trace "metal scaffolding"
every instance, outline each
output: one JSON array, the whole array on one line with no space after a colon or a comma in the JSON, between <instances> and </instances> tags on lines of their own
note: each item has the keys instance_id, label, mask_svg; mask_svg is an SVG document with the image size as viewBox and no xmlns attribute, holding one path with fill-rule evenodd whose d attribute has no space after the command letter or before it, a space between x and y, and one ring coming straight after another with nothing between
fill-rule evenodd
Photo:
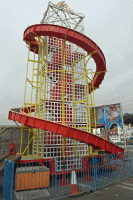
<instances>
[{"instance_id":1,"label":"metal scaffolding","mask_svg":"<svg viewBox=\"0 0 133 200\"><path fill-rule=\"evenodd\" d=\"M32 48L32 42L28 43L28 57L26 77L24 101L24 108L31 106L30 107L29 114L33 115L32 108L35 108L34 116L78 128L93 133L93 129L96 129L95 102L94 99L94 90L97 88L93 88L93 78L94 72L87 65L93 53L88 56L83 49L76 45L67 41L67 38L63 39L59 39L54 37L44 36L46 37L40 37L36 35L36 43L38 44L38 48ZM92 148L83 143L54 134L54 133L33 128L29 128L28 144L23 154L24 157L27 150L27 153L26 157L45 158L51 158L56 157L58 160L58 169L62 169L62 159L67 157L68 159L74 157L76 168L81 168L81 161L78 157L92 154ZM63 1L56 5L51 2L48 3L48 7L42 19L41 23L46 23L64 26L75 30L84 34L84 15L76 13L69 8L67 4ZM32 155L29 155L29 147L32 143ZM22 148L22 135L21 138L21 146L20 153ZM30 67L32 67L32 75L31 71Z\"/></svg>"}]
</instances>

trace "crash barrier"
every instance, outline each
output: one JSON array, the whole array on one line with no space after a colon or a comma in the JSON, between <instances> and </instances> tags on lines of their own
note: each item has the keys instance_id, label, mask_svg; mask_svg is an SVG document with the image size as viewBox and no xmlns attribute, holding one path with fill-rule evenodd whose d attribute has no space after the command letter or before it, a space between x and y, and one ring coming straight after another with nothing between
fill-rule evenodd
<instances>
[{"instance_id":1,"label":"crash barrier","mask_svg":"<svg viewBox=\"0 0 133 200\"><path fill-rule=\"evenodd\" d=\"M10 161L6 159L5 158L4 170L3 185L3 199L6 200L12 200L13 189L13 185L14 169L14 163L13 163Z\"/></svg>"},{"instance_id":2,"label":"crash barrier","mask_svg":"<svg viewBox=\"0 0 133 200\"><path fill-rule=\"evenodd\" d=\"M63 160L59 160L58 158L54 159L54 164L51 168L51 161L44 161L45 160L31 162L23 164L15 164L14 172L13 176L14 182L13 180L14 185L13 192L16 199L36 199L41 198L45 200L51 199L58 199L75 195L80 195L84 193L96 190L100 187L108 185L112 183L123 179L131 176L132 172L132 168L131 164L130 159L127 152L125 153L113 154L109 155L105 154L85 157L76 156L67 158ZM7 192L9 188L5 187L3 187L3 191L6 188ZM7 184L4 176L5 185Z\"/></svg>"}]
</instances>

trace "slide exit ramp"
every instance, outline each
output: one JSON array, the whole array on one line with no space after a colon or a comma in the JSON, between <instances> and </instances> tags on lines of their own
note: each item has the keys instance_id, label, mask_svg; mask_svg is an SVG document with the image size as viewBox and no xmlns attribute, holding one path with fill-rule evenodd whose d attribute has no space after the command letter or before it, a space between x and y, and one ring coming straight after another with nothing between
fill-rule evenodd
<instances>
[{"instance_id":1,"label":"slide exit ramp","mask_svg":"<svg viewBox=\"0 0 133 200\"><path fill-rule=\"evenodd\" d=\"M56 122L51 121L44 119L32 116L33 115L28 114L28 107L27 109L20 108L10 109L8 119L21 123L25 126L31 127L34 128L38 128L43 130L52 132L56 134L64 136L66 139L67 137L73 139L78 140L87 144L90 146L92 146L93 149L103 150L106 152L104 153L113 154L111 153L116 154L120 152L123 153L124 151L124 149L113 143L108 141L105 139L93 134L86 131L60 124ZM34 108L30 111L34 112ZM24 112L22 111L23 109L24 111Z\"/></svg>"}]
</instances>

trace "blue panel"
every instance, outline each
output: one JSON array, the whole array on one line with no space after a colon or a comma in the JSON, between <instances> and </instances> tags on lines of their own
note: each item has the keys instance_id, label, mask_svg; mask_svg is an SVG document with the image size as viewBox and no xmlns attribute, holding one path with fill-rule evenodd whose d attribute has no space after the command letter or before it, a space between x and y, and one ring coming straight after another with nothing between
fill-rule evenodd
<instances>
[{"instance_id":1,"label":"blue panel","mask_svg":"<svg viewBox=\"0 0 133 200\"><path fill-rule=\"evenodd\" d=\"M5 161L4 170L3 185L3 198L6 200L12 200L13 184L14 168L14 163L10 163L12 162L8 160L6 158Z\"/></svg>"}]
</instances>

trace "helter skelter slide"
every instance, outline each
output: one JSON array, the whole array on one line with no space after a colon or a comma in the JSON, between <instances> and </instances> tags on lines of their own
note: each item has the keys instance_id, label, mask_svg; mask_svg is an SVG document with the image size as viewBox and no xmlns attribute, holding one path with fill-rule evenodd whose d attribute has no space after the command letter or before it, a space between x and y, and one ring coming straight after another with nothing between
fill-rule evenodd
<instances>
[{"instance_id":1,"label":"helter skelter slide","mask_svg":"<svg viewBox=\"0 0 133 200\"><path fill-rule=\"evenodd\" d=\"M21 123L29 129L28 142L26 149L22 152L22 148L23 132L21 136L20 154L24 156L27 150L27 157L39 159L46 159L57 158L58 162L58 171L60 171L62 167L62 159L67 157L68 159L73 157L76 168L81 168L81 163L80 156L85 156L90 155L95 151L102 150L106 153L115 153L124 152L124 149L100 137L93 133L93 129L97 128L95 111L94 94L94 90L98 88L104 78L106 70L106 64L104 56L100 49L91 39L84 35L84 27L83 22L84 16L71 11L65 2L60 2L56 5L50 2L41 23L28 27L24 32L23 39L26 43L29 49L26 76L24 102L24 107L20 108L12 109L9 112L9 119ZM96 66L96 71L94 72L88 66L88 61L93 59ZM30 69L29 75L31 78L28 77L28 68L33 67L32 74ZM29 152L29 147L32 143L32 152L30 156ZM32 55L30 59L30 51ZM29 86L31 86L31 90L30 92Z\"/></svg>"}]
</instances>

